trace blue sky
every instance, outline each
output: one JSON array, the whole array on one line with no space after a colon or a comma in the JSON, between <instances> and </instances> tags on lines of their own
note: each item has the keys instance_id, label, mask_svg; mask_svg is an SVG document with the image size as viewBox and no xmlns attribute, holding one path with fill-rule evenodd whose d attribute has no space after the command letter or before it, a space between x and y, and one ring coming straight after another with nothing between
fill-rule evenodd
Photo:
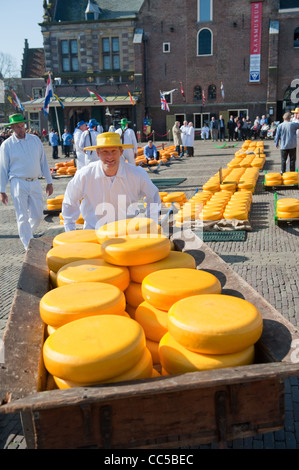
<instances>
[{"instance_id":1,"label":"blue sky","mask_svg":"<svg viewBox=\"0 0 299 470\"><path fill-rule=\"evenodd\" d=\"M37 24L42 22L43 18L43 0L19 0L7 1L1 0L1 5L0 9L1 13L0 30L0 52L3 53L8 54L16 61L17 69L20 72L25 39L28 39L29 45L30 48L43 47L43 41L40 26Z\"/></svg>"}]
</instances>

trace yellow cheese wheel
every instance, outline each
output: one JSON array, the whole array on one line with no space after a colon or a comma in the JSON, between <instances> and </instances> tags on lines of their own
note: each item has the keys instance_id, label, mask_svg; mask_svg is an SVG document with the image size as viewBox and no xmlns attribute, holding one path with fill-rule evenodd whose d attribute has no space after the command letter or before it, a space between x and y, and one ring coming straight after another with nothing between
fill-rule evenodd
<instances>
[{"instance_id":1,"label":"yellow cheese wheel","mask_svg":"<svg viewBox=\"0 0 299 470\"><path fill-rule=\"evenodd\" d=\"M62 209L62 205L61 203L58 203L54 204L47 204L47 209L50 210L60 210Z\"/></svg>"},{"instance_id":2,"label":"yellow cheese wheel","mask_svg":"<svg viewBox=\"0 0 299 470\"><path fill-rule=\"evenodd\" d=\"M140 303L144 301L143 300L141 288L141 284L131 281L130 282L127 288L124 293L125 293L126 300L127 304L131 305L133 308L137 308Z\"/></svg>"},{"instance_id":3,"label":"yellow cheese wheel","mask_svg":"<svg viewBox=\"0 0 299 470\"><path fill-rule=\"evenodd\" d=\"M283 198L277 200L277 208L278 210L287 211L299 211L299 199L293 198Z\"/></svg>"},{"instance_id":4,"label":"yellow cheese wheel","mask_svg":"<svg viewBox=\"0 0 299 470\"><path fill-rule=\"evenodd\" d=\"M132 217L134 218L120 220L108 223L96 230L96 235L100 243L112 238L125 237L128 235L134 235L132 236L151 234L157 234L160 232L160 228L153 219L149 218L137 217Z\"/></svg>"},{"instance_id":5,"label":"yellow cheese wheel","mask_svg":"<svg viewBox=\"0 0 299 470\"><path fill-rule=\"evenodd\" d=\"M272 179L274 180L266 180L265 185L268 186L277 186L282 184L282 180L276 179Z\"/></svg>"},{"instance_id":6,"label":"yellow cheese wheel","mask_svg":"<svg viewBox=\"0 0 299 470\"><path fill-rule=\"evenodd\" d=\"M248 220L248 211L246 210L238 210L238 208L234 209L229 209L224 211L223 216L224 219L231 219L244 220Z\"/></svg>"},{"instance_id":7,"label":"yellow cheese wheel","mask_svg":"<svg viewBox=\"0 0 299 470\"><path fill-rule=\"evenodd\" d=\"M159 355L161 364L169 374L180 374L189 372L200 371L239 366L252 364L254 361L254 345L249 346L243 350L229 354L203 354L191 351L187 349L179 343L168 333L166 333L161 340L159 344Z\"/></svg>"},{"instance_id":8,"label":"yellow cheese wheel","mask_svg":"<svg viewBox=\"0 0 299 470\"><path fill-rule=\"evenodd\" d=\"M163 197L163 202L170 202L179 201L186 197L184 192L171 192L173 193L168 193L167 195Z\"/></svg>"},{"instance_id":9,"label":"yellow cheese wheel","mask_svg":"<svg viewBox=\"0 0 299 470\"><path fill-rule=\"evenodd\" d=\"M112 315L99 315L73 321L59 328L45 340L43 351L43 355L45 366L49 373L62 379L82 384L87 383L95 383L99 381L107 380L124 373L134 366L141 358L144 353L145 345L145 337L142 327L134 320L122 316Z\"/></svg>"},{"instance_id":10,"label":"yellow cheese wheel","mask_svg":"<svg viewBox=\"0 0 299 470\"><path fill-rule=\"evenodd\" d=\"M74 230L66 232L61 233L55 236L53 240L53 247L67 243L83 243L81 242L89 243L99 243L96 233L94 229L87 229L81 230Z\"/></svg>"},{"instance_id":11,"label":"yellow cheese wheel","mask_svg":"<svg viewBox=\"0 0 299 470\"><path fill-rule=\"evenodd\" d=\"M152 357L153 364L160 364L159 347L159 342L153 341L147 338L146 339L146 346L150 352Z\"/></svg>"},{"instance_id":12,"label":"yellow cheese wheel","mask_svg":"<svg viewBox=\"0 0 299 470\"><path fill-rule=\"evenodd\" d=\"M158 235L157 236L151 235L152 236L138 237L139 236L134 237L132 236L124 238L116 238L103 242L101 246L103 259L109 263L124 266L128 266L137 265L155 262L168 256L171 246L170 241L167 237Z\"/></svg>"},{"instance_id":13,"label":"yellow cheese wheel","mask_svg":"<svg viewBox=\"0 0 299 470\"><path fill-rule=\"evenodd\" d=\"M139 322L143 328L147 339L154 341L159 342L162 337L168 330L168 312L158 309L153 306L144 300L136 309L135 314L135 320Z\"/></svg>"},{"instance_id":14,"label":"yellow cheese wheel","mask_svg":"<svg viewBox=\"0 0 299 470\"><path fill-rule=\"evenodd\" d=\"M231 296L225 295L199 295L183 299L179 301L170 308L168 315L168 331L181 345L192 351L207 354L228 354L240 351L245 349L256 342L261 336L263 325L262 315L256 307L246 300Z\"/></svg>"},{"instance_id":15,"label":"yellow cheese wheel","mask_svg":"<svg viewBox=\"0 0 299 470\"><path fill-rule=\"evenodd\" d=\"M151 273L162 269L181 268L196 268L196 264L195 260L193 256L186 252L174 251L170 251L167 257L161 260L151 263L135 266L129 266L130 277L132 281L141 283L146 276Z\"/></svg>"},{"instance_id":16,"label":"yellow cheese wheel","mask_svg":"<svg viewBox=\"0 0 299 470\"><path fill-rule=\"evenodd\" d=\"M57 272L57 286L61 286L72 283L85 282L102 282L111 284L117 287L123 291L128 287L130 280L130 276L128 268L125 266L120 266L112 265L101 259L92 259L88 260L76 261L65 265Z\"/></svg>"},{"instance_id":17,"label":"yellow cheese wheel","mask_svg":"<svg viewBox=\"0 0 299 470\"><path fill-rule=\"evenodd\" d=\"M54 327L58 327L75 320L84 317L104 314L123 315L125 308L125 297L123 292L118 288L112 285L106 283L92 282L81 282L79 283L74 283L55 288L49 291L41 298L39 307L41 318L45 323Z\"/></svg>"},{"instance_id":18,"label":"yellow cheese wheel","mask_svg":"<svg viewBox=\"0 0 299 470\"><path fill-rule=\"evenodd\" d=\"M94 259L102 258L102 252L100 244L92 243L67 243L65 244L56 246L52 248L47 252L46 259L49 269L57 273L61 267L72 262L81 260Z\"/></svg>"},{"instance_id":19,"label":"yellow cheese wheel","mask_svg":"<svg viewBox=\"0 0 299 470\"><path fill-rule=\"evenodd\" d=\"M64 197L64 195L58 195L55 197L47 199L47 204L54 204L58 203L62 204Z\"/></svg>"},{"instance_id":20,"label":"yellow cheese wheel","mask_svg":"<svg viewBox=\"0 0 299 470\"><path fill-rule=\"evenodd\" d=\"M298 218L299 216L299 210L297 211L287 211L277 210L277 217L283 219L287 219Z\"/></svg>"},{"instance_id":21,"label":"yellow cheese wheel","mask_svg":"<svg viewBox=\"0 0 299 470\"><path fill-rule=\"evenodd\" d=\"M57 273L54 272L50 270L49 273L49 277L51 286L54 288L58 287L57 286Z\"/></svg>"},{"instance_id":22,"label":"yellow cheese wheel","mask_svg":"<svg viewBox=\"0 0 299 470\"><path fill-rule=\"evenodd\" d=\"M202 270L183 268L173 268L175 269L162 270L154 272L145 277L142 283L142 294L144 299L152 305L161 310L168 310L174 303L183 298L200 294L221 294L221 285L217 277L210 273Z\"/></svg>"},{"instance_id":23,"label":"yellow cheese wheel","mask_svg":"<svg viewBox=\"0 0 299 470\"><path fill-rule=\"evenodd\" d=\"M283 185L287 185L285 186L289 185L291 186L296 185L298 184L298 180L290 179L284 179L283 181Z\"/></svg>"}]
</instances>

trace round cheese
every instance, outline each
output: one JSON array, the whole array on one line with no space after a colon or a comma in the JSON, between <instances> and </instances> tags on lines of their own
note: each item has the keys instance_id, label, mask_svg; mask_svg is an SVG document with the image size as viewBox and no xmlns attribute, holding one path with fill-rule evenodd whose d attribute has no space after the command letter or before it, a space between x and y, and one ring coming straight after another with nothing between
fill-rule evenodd
<instances>
[{"instance_id":1,"label":"round cheese","mask_svg":"<svg viewBox=\"0 0 299 470\"><path fill-rule=\"evenodd\" d=\"M58 287L49 291L41 298L39 307L41 318L45 323L54 327L59 327L65 324L83 317L105 314L123 315L126 303L124 293L118 288L112 285L106 283L92 282L80 282Z\"/></svg>"},{"instance_id":2,"label":"round cheese","mask_svg":"<svg viewBox=\"0 0 299 470\"><path fill-rule=\"evenodd\" d=\"M221 294L221 285L217 277L210 273L202 270L183 268L173 268L175 269L162 270L154 272L145 277L142 283L142 293L144 300L145 300L156 308L167 311L174 303L183 298L200 294Z\"/></svg>"},{"instance_id":3,"label":"round cheese","mask_svg":"<svg viewBox=\"0 0 299 470\"><path fill-rule=\"evenodd\" d=\"M60 268L65 265L75 261L91 259L95 259L102 258L101 244L91 243L67 243L65 244L56 246L52 248L47 252L46 259L49 269L57 273Z\"/></svg>"},{"instance_id":4,"label":"round cheese","mask_svg":"<svg viewBox=\"0 0 299 470\"><path fill-rule=\"evenodd\" d=\"M64 266L57 272L57 286L60 286L72 283L85 282L102 282L111 284L117 287L123 291L128 287L130 280L130 276L128 268L124 266L111 265L102 259L90 259L92 260L75 261Z\"/></svg>"},{"instance_id":5,"label":"round cheese","mask_svg":"<svg viewBox=\"0 0 299 470\"><path fill-rule=\"evenodd\" d=\"M116 238L103 242L101 246L103 259L109 263L124 266L128 266L137 265L155 262L164 258L169 255L171 244L170 246L170 241L167 237L158 235L156 236L152 235L142 237L136 236L132 236L124 238Z\"/></svg>"},{"instance_id":6,"label":"round cheese","mask_svg":"<svg viewBox=\"0 0 299 470\"><path fill-rule=\"evenodd\" d=\"M168 330L168 325L167 327L168 319L168 313L165 311L156 308L144 300L137 308L135 312L135 320L139 322L143 328L147 339L154 341L159 342L162 337Z\"/></svg>"},{"instance_id":7,"label":"round cheese","mask_svg":"<svg viewBox=\"0 0 299 470\"><path fill-rule=\"evenodd\" d=\"M50 270L49 273L49 277L51 286L54 288L58 287L57 286L57 273L54 272Z\"/></svg>"},{"instance_id":8,"label":"round cheese","mask_svg":"<svg viewBox=\"0 0 299 470\"><path fill-rule=\"evenodd\" d=\"M225 295L215 295L199 295L183 299L179 301L171 307L168 313L168 332L183 346L192 351L207 354L228 354L240 351L245 349L256 342L260 337L262 333L263 323L262 315L256 307L246 300L231 296Z\"/></svg>"},{"instance_id":9,"label":"round cheese","mask_svg":"<svg viewBox=\"0 0 299 470\"><path fill-rule=\"evenodd\" d=\"M69 323L59 328L45 340L43 351L43 355L45 366L49 373L62 379L82 384L108 380L115 376L123 374L134 366L143 357L145 346L145 336L142 328L136 321L122 316L112 315L100 315L81 319Z\"/></svg>"},{"instance_id":10,"label":"round cheese","mask_svg":"<svg viewBox=\"0 0 299 470\"><path fill-rule=\"evenodd\" d=\"M138 306L143 300L141 288L141 284L131 281L128 286L124 293L125 293L126 300L127 304L131 305L134 308L138 307Z\"/></svg>"},{"instance_id":11,"label":"round cheese","mask_svg":"<svg viewBox=\"0 0 299 470\"><path fill-rule=\"evenodd\" d=\"M142 283L143 279L149 274L155 271L163 269L182 268L196 268L196 263L194 257L188 253L184 252L176 251L170 251L167 257L161 260L157 261L153 263L144 264L136 266L129 266L130 277L132 281Z\"/></svg>"},{"instance_id":12,"label":"round cheese","mask_svg":"<svg viewBox=\"0 0 299 470\"><path fill-rule=\"evenodd\" d=\"M283 219L299 218L299 210L297 211L293 211L277 210L277 217Z\"/></svg>"},{"instance_id":13,"label":"round cheese","mask_svg":"<svg viewBox=\"0 0 299 470\"><path fill-rule=\"evenodd\" d=\"M294 212L299 211L299 199L293 198L284 198L277 200L277 209L283 211L291 211L289 212L296 211Z\"/></svg>"},{"instance_id":14,"label":"round cheese","mask_svg":"<svg viewBox=\"0 0 299 470\"><path fill-rule=\"evenodd\" d=\"M99 242L102 243L107 240L114 238L125 237L128 235L139 236L137 235L156 234L160 233L160 228L153 219L149 218L137 217L115 221L108 223L96 230L96 235Z\"/></svg>"},{"instance_id":15,"label":"round cheese","mask_svg":"<svg viewBox=\"0 0 299 470\"><path fill-rule=\"evenodd\" d=\"M254 345L249 346L243 350L229 354L203 354L191 351L187 349L179 343L168 333L166 333L161 340L159 344L159 352L160 362L164 369L171 375L197 371L203 371L222 368L233 367L252 364L254 361Z\"/></svg>"},{"instance_id":16,"label":"round cheese","mask_svg":"<svg viewBox=\"0 0 299 470\"><path fill-rule=\"evenodd\" d=\"M94 229L87 229L81 230L74 230L66 232L63 232L55 236L53 240L53 247L67 243L99 243Z\"/></svg>"}]
</instances>

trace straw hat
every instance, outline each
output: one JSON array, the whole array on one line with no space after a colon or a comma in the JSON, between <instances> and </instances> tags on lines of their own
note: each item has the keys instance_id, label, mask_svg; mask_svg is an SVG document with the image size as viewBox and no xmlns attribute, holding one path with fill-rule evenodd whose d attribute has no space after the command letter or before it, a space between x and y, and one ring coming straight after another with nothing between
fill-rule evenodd
<instances>
[{"instance_id":1,"label":"straw hat","mask_svg":"<svg viewBox=\"0 0 299 470\"><path fill-rule=\"evenodd\" d=\"M14 114L9 116L9 123L7 123L3 124L4 127L8 127L12 125L21 123L25 123L27 122L24 118L22 114Z\"/></svg>"},{"instance_id":2,"label":"straw hat","mask_svg":"<svg viewBox=\"0 0 299 470\"><path fill-rule=\"evenodd\" d=\"M134 145L124 144L121 143L121 139L119 134L118 133L110 132L106 132L98 135L97 136L97 144L94 146L85 147L84 150L90 150L92 151L98 149L96 148L120 147L124 149L133 148L134 148Z\"/></svg>"},{"instance_id":3,"label":"straw hat","mask_svg":"<svg viewBox=\"0 0 299 470\"><path fill-rule=\"evenodd\" d=\"M293 113L299 113L299 108L297 107L296 109L291 111Z\"/></svg>"}]
</instances>

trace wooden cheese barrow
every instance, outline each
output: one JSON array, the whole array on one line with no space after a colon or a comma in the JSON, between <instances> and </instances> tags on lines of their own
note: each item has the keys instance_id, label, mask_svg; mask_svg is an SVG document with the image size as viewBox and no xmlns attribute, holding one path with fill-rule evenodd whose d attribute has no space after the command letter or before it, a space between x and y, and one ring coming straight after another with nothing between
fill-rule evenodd
<instances>
[{"instance_id":1,"label":"wooden cheese barrow","mask_svg":"<svg viewBox=\"0 0 299 470\"><path fill-rule=\"evenodd\" d=\"M252 365L142 380L123 383L61 390L51 389L42 359L42 350L45 334L45 327L39 316L39 300L50 289L45 255L52 245L52 237L44 237L32 240L24 261L4 336L5 361L0 367L0 413L20 413L25 437L28 448L45 449L101 448L108 449L143 449L176 448L216 442L223 447L227 441L281 429L284 425L284 378L299 375L299 331L290 323L194 234L190 232L189 237L174 239L176 249L187 251L195 257L198 268L207 270L217 276L221 282L224 294L240 296L251 302L260 309L264 319L263 334L256 347L256 363Z\"/></svg>"}]
</instances>

